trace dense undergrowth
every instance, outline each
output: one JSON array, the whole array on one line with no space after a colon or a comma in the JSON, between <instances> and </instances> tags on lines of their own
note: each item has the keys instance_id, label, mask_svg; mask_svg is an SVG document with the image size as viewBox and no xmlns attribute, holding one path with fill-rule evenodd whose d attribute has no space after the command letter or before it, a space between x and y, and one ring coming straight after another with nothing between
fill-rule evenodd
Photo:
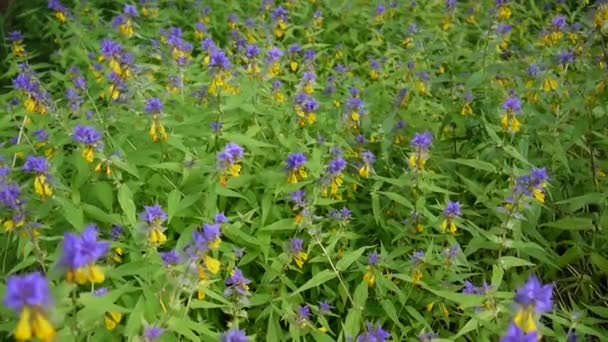
<instances>
[{"instance_id":1,"label":"dense undergrowth","mask_svg":"<svg viewBox=\"0 0 608 342\"><path fill-rule=\"evenodd\" d=\"M556 1L307 1L52 1L48 3L16 2L4 17L6 58L2 59L0 200L2 220L0 336L6 339L56 341L284 341L607 341L608 198L608 117L607 113L608 7L600 4Z\"/></svg>"}]
</instances>

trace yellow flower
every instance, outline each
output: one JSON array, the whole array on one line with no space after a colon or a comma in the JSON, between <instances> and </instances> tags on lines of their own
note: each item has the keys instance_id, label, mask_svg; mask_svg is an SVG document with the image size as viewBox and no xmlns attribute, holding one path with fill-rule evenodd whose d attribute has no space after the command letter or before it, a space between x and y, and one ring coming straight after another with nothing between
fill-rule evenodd
<instances>
[{"instance_id":1,"label":"yellow flower","mask_svg":"<svg viewBox=\"0 0 608 342\"><path fill-rule=\"evenodd\" d=\"M219 272L221 265L220 261L214 258L207 255L205 255L203 259L203 262L207 270L213 274L217 274Z\"/></svg>"},{"instance_id":2,"label":"yellow flower","mask_svg":"<svg viewBox=\"0 0 608 342\"><path fill-rule=\"evenodd\" d=\"M417 269L413 271L413 281L414 285L415 285L419 284L422 280L423 279L423 275L421 271Z\"/></svg>"},{"instance_id":3,"label":"yellow flower","mask_svg":"<svg viewBox=\"0 0 608 342\"><path fill-rule=\"evenodd\" d=\"M534 198L541 204L545 202L545 194L543 190L542 189L534 188L532 191Z\"/></svg>"},{"instance_id":4,"label":"yellow flower","mask_svg":"<svg viewBox=\"0 0 608 342\"><path fill-rule=\"evenodd\" d=\"M512 13L511 9L507 6L503 6L505 5L501 6L500 6L497 13L498 19L501 21L506 21L511 18Z\"/></svg>"},{"instance_id":5,"label":"yellow flower","mask_svg":"<svg viewBox=\"0 0 608 342\"><path fill-rule=\"evenodd\" d=\"M370 287L374 287L375 285L375 281L376 279L374 270L372 267L368 267L368 270L364 276L364 280L368 285Z\"/></svg>"},{"instance_id":6,"label":"yellow flower","mask_svg":"<svg viewBox=\"0 0 608 342\"><path fill-rule=\"evenodd\" d=\"M158 246L163 244L167 241L167 237L166 236L161 230L159 227L153 227L150 231L148 237L148 241L154 245Z\"/></svg>"},{"instance_id":7,"label":"yellow flower","mask_svg":"<svg viewBox=\"0 0 608 342\"><path fill-rule=\"evenodd\" d=\"M513 115L508 114L504 114L501 120L501 126L505 132L514 133L518 133L521 129L521 124L517 117Z\"/></svg>"},{"instance_id":8,"label":"yellow flower","mask_svg":"<svg viewBox=\"0 0 608 342\"><path fill-rule=\"evenodd\" d=\"M279 63L276 63L271 66L270 73L271 76L274 77L278 76L280 73L280 67Z\"/></svg>"},{"instance_id":9,"label":"yellow flower","mask_svg":"<svg viewBox=\"0 0 608 342\"><path fill-rule=\"evenodd\" d=\"M274 98L278 105L284 103L285 99L285 95L284 94L280 92L276 92L274 96Z\"/></svg>"},{"instance_id":10,"label":"yellow flower","mask_svg":"<svg viewBox=\"0 0 608 342\"><path fill-rule=\"evenodd\" d=\"M535 318L534 308L530 307L531 308L525 308L520 310L517 314L514 319L514 323L527 334L533 332L537 331L536 316Z\"/></svg>"},{"instance_id":11,"label":"yellow flower","mask_svg":"<svg viewBox=\"0 0 608 342\"><path fill-rule=\"evenodd\" d=\"M25 56L25 48L23 44L20 43L16 43L12 45L12 50L15 57L21 57Z\"/></svg>"},{"instance_id":12,"label":"yellow flower","mask_svg":"<svg viewBox=\"0 0 608 342\"><path fill-rule=\"evenodd\" d=\"M92 163L94 160L95 149L94 147L89 145L85 147L82 153L83 158L89 163Z\"/></svg>"},{"instance_id":13,"label":"yellow flower","mask_svg":"<svg viewBox=\"0 0 608 342\"><path fill-rule=\"evenodd\" d=\"M293 184L295 184L302 180L306 179L307 177L307 172L305 168L300 167L293 170L289 172L288 177L288 183Z\"/></svg>"},{"instance_id":14,"label":"yellow flower","mask_svg":"<svg viewBox=\"0 0 608 342\"><path fill-rule=\"evenodd\" d=\"M308 258L308 254L304 252L298 252L297 254L293 256L293 258L299 268L302 268L304 264L307 260Z\"/></svg>"},{"instance_id":15,"label":"yellow flower","mask_svg":"<svg viewBox=\"0 0 608 342\"><path fill-rule=\"evenodd\" d=\"M427 312L431 312L434 306L435 302L432 302L426 306L426 310Z\"/></svg>"},{"instance_id":16,"label":"yellow flower","mask_svg":"<svg viewBox=\"0 0 608 342\"><path fill-rule=\"evenodd\" d=\"M410 157L408 161L409 164L412 169L417 170L424 170L426 164L427 158L424 156L415 153L410 156Z\"/></svg>"},{"instance_id":17,"label":"yellow flower","mask_svg":"<svg viewBox=\"0 0 608 342\"><path fill-rule=\"evenodd\" d=\"M371 80L375 81L379 79L379 72L376 70L371 70L370 75Z\"/></svg>"},{"instance_id":18,"label":"yellow flower","mask_svg":"<svg viewBox=\"0 0 608 342\"><path fill-rule=\"evenodd\" d=\"M149 133L153 141L153 142L157 142L161 141L166 142L168 141L168 135L164 126L161 121L157 118L155 118L152 123Z\"/></svg>"},{"instance_id":19,"label":"yellow flower","mask_svg":"<svg viewBox=\"0 0 608 342\"><path fill-rule=\"evenodd\" d=\"M66 16L63 12L57 11L55 14L56 17L59 22L63 24L67 21L67 17Z\"/></svg>"},{"instance_id":20,"label":"yellow flower","mask_svg":"<svg viewBox=\"0 0 608 342\"><path fill-rule=\"evenodd\" d=\"M473 111L473 110L470 103L468 102L466 102L463 106L461 110L461 115L464 116L472 115Z\"/></svg>"},{"instance_id":21,"label":"yellow flower","mask_svg":"<svg viewBox=\"0 0 608 342\"><path fill-rule=\"evenodd\" d=\"M543 85L543 89L545 92L549 92L554 91L557 89L558 85L557 81L555 79L551 78L547 78L546 80L545 78Z\"/></svg>"},{"instance_id":22,"label":"yellow flower","mask_svg":"<svg viewBox=\"0 0 608 342\"><path fill-rule=\"evenodd\" d=\"M19 341L26 341L31 339L34 337L43 341L53 341L55 338L55 329L43 313L32 309L28 307L24 307L21 312L19 321L14 333L15 339Z\"/></svg>"},{"instance_id":23,"label":"yellow flower","mask_svg":"<svg viewBox=\"0 0 608 342\"><path fill-rule=\"evenodd\" d=\"M121 321L123 316L122 313L118 312L106 312L104 316L105 325L107 330L111 331L115 330L118 325Z\"/></svg>"},{"instance_id":24,"label":"yellow flower","mask_svg":"<svg viewBox=\"0 0 608 342\"><path fill-rule=\"evenodd\" d=\"M40 174L35 177L34 184L35 193L43 200L49 198L53 196L53 189L48 182L46 175L42 174Z\"/></svg>"},{"instance_id":25,"label":"yellow flower","mask_svg":"<svg viewBox=\"0 0 608 342\"><path fill-rule=\"evenodd\" d=\"M441 227L442 231L446 232L445 231L449 228L449 232L454 236L457 231L457 227L455 223L451 220L446 219L442 222Z\"/></svg>"},{"instance_id":26,"label":"yellow flower","mask_svg":"<svg viewBox=\"0 0 608 342\"><path fill-rule=\"evenodd\" d=\"M291 61L290 64L290 69L294 72L296 72L298 68L299 65L298 64L296 61Z\"/></svg>"},{"instance_id":27,"label":"yellow flower","mask_svg":"<svg viewBox=\"0 0 608 342\"><path fill-rule=\"evenodd\" d=\"M134 31L132 23L132 22L129 18L124 24L120 25L119 30L125 37L130 38L134 35Z\"/></svg>"}]
</instances>

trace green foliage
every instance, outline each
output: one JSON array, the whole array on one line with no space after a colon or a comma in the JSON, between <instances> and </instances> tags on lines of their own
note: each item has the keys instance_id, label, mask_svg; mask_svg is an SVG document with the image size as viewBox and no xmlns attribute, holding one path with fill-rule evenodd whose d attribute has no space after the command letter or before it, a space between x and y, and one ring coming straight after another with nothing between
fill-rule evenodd
<instances>
[{"instance_id":1,"label":"green foliage","mask_svg":"<svg viewBox=\"0 0 608 342\"><path fill-rule=\"evenodd\" d=\"M552 308L534 316L535 330L545 341L570 341L575 332L581 339L607 340L608 209L608 122L606 97L608 7L581 2L565 5L550 1L461 1L452 7L442 0L381 2L324 0L271 2L251 1L89 1L17 2L3 17L4 26L23 31L22 40L5 31L2 85L0 190L1 248L0 294L7 299L17 290L8 286L16 277L41 271L50 284L52 303L35 309L52 324L57 341L156 340L149 336L151 326L163 329L160 341L213 341L239 330L256 341L364 341L371 327L384 329L396 341L499 341L527 304L517 293L533 275L552 287ZM70 234L86 235L93 226L109 249L76 267L70 252ZM0 309L0 339L17 337L24 310L7 304ZM48 161L48 170L31 169L32 156ZM95 254L94 243L77 251L83 255ZM139 15L131 17L125 5L134 5ZM273 47L284 54L270 62ZM296 165L295 153L302 153L306 161Z\"/></svg>"}]
</instances>

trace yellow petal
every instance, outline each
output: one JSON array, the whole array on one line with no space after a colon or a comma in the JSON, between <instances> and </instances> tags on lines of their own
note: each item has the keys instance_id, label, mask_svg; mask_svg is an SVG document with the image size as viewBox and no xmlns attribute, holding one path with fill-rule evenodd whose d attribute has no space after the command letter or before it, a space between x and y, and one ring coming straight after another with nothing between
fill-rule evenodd
<instances>
[{"instance_id":1,"label":"yellow petal","mask_svg":"<svg viewBox=\"0 0 608 342\"><path fill-rule=\"evenodd\" d=\"M118 325L121 321L123 316L122 313L116 312L107 312L104 316L105 325L107 330L111 331L115 330Z\"/></svg>"},{"instance_id":2,"label":"yellow petal","mask_svg":"<svg viewBox=\"0 0 608 342\"><path fill-rule=\"evenodd\" d=\"M14 334L16 340L24 340L24 341L32 339L32 327L30 323L31 312L29 308L24 307L21 312L19 321L15 329Z\"/></svg>"},{"instance_id":3,"label":"yellow petal","mask_svg":"<svg viewBox=\"0 0 608 342\"><path fill-rule=\"evenodd\" d=\"M47 319L44 315L40 313L36 313L33 320L32 325L33 332L36 337L43 341L53 341L55 337L55 330L51 323Z\"/></svg>"},{"instance_id":4,"label":"yellow petal","mask_svg":"<svg viewBox=\"0 0 608 342\"><path fill-rule=\"evenodd\" d=\"M220 264L219 260L216 259L207 255L205 255L203 259L203 261L208 271L209 270L212 274L216 274L219 272L221 264Z\"/></svg>"},{"instance_id":5,"label":"yellow petal","mask_svg":"<svg viewBox=\"0 0 608 342\"><path fill-rule=\"evenodd\" d=\"M102 270L99 266L95 265L92 265L88 267L88 279L90 283L96 284L101 283L105 280L105 276Z\"/></svg>"}]
</instances>

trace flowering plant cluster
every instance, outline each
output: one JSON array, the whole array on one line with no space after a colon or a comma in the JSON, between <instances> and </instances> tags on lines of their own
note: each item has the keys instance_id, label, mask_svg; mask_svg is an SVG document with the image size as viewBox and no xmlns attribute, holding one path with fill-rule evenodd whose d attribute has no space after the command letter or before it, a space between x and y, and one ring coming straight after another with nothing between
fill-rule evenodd
<instances>
[{"instance_id":1,"label":"flowering plant cluster","mask_svg":"<svg viewBox=\"0 0 608 342\"><path fill-rule=\"evenodd\" d=\"M429 341L602 341L607 338L608 208L608 116L605 103L608 89L608 5L601 1L428 0L346 1L297 0L209 1L119 0L50 0L40 7L41 1L9 1L7 30L2 46L0 149L0 336L0 340L35 341L335 341L346 342Z\"/></svg>"}]
</instances>

